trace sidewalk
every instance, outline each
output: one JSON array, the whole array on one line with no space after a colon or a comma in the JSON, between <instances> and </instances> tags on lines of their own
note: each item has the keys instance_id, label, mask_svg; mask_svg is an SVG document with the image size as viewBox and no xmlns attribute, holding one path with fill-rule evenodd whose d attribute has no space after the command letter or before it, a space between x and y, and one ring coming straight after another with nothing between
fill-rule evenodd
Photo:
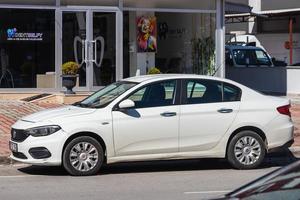
<instances>
[{"instance_id":1,"label":"sidewalk","mask_svg":"<svg viewBox=\"0 0 300 200\"><path fill-rule=\"evenodd\" d=\"M40 104L24 102L20 101L0 101L0 163L9 162L8 158L10 151L8 148L8 142L10 138L10 128L12 124L20 118L26 115L48 108L53 108L61 106L60 104L56 104L44 103ZM295 142L293 145L294 149L300 149L300 104L293 104L291 110L292 114L292 118L295 126Z\"/></svg>"},{"instance_id":2,"label":"sidewalk","mask_svg":"<svg viewBox=\"0 0 300 200\"><path fill-rule=\"evenodd\" d=\"M293 104L291 110L292 118L295 128L294 133L295 139L295 143L294 141L293 147L295 147L300 148L300 104Z\"/></svg>"}]
</instances>

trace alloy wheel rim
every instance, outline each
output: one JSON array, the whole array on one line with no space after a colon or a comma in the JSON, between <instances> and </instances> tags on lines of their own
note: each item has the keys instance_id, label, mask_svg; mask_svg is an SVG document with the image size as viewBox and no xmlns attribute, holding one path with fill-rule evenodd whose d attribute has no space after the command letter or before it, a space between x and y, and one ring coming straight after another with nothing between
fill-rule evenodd
<instances>
[{"instance_id":1,"label":"alloy wheel rim","mask_svg":"<svg viewBox=\"0 0 300 200\"><path fill-rule=\"evenodd\" d=\"M235 157L241 164L246 165L251 165L255 163L260 158L261 152L261 146L257 139L256 139L253 137L249 136L245 136L245 137L240 138L236 143L234 147L234 153Z\"/></svg>"},{"instance_id":2,"label":"alloy wheel rim","mask_svg":"<svg viewBox=\"0 0 300 200\"><path fill-rule=\"evenodd\" d=\"M94 145L88 142L81 142L76 144L71 148L71 150L69 156L69 158L70 162L73 167L74 168L79 171L84 172L92 170L96 165L98 161L99 158L98 151Z\"/></svg>"}]
</instances>

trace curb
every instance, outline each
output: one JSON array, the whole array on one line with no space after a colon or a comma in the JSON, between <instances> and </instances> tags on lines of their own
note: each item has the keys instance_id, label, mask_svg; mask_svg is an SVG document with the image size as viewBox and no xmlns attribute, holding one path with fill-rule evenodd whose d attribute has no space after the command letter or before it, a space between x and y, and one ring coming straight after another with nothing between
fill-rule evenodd
<instances>
[{"instance_id":1,"label":"curb","mask_svg":"<svg viewBox=\"0 0 300 200\"><path fill-rule=\"evenodd\" d=\"M296 146L294 147L290 147L289 149L292 153L296 154L300 154L300 146Z\"/></svg>"}]
</instances>

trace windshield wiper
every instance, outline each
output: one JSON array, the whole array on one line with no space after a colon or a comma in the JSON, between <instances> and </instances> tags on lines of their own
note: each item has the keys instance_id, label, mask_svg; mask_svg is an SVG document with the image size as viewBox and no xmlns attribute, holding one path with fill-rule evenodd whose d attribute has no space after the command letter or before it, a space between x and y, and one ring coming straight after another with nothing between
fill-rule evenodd
<instances>
[{"instance_id":1,"label":"windshield wiper","mask_svg":"<svg viewBox=\"0 0 300 200\"><path fill-rule=\"evenodd\" d=\"M89 107L89 105L87 104L85 104L81 102L77 102L73 104L73 106L77 106L87 108L85 107Z\"/></svg>"}]
</instances>

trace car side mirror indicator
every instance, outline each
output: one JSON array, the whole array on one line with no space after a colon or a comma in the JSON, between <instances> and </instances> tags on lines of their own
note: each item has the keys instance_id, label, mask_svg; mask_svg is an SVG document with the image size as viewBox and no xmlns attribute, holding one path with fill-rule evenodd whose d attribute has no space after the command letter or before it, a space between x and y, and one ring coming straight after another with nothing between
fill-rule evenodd
<instances>
[{"instance_id":1,"label":"car side mirror indicator","mask_svg":"<svg viewBox=\"0 0 300 200\"><path fill-rule=\"evenodd\" d=\"M136 106L135 105L134 101L133 101L129 99L125 99L127 100L123 100L123 101L119 103L119 108L122 109L132 108Z\"/></svg>"}]
</instances>

